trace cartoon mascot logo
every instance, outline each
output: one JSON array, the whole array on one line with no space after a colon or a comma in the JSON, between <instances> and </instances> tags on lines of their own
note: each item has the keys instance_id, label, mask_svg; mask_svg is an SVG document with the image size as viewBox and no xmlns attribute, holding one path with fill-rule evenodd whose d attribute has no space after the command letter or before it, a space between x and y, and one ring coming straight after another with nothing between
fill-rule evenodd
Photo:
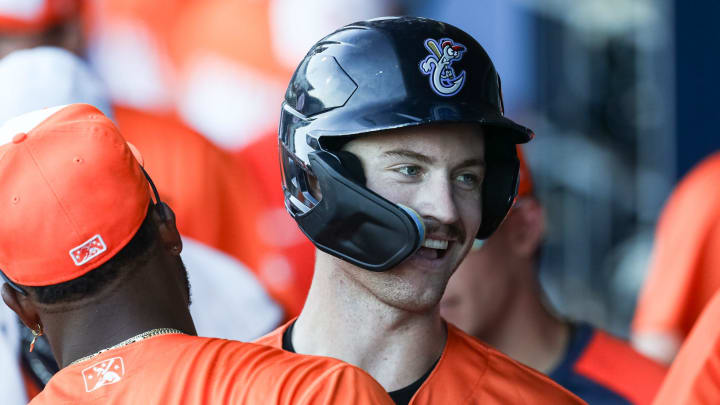
<instances>
[{"instance_id":1,"label":"cartoon mascot logo","mask_svg":"<svg viewBox=\"0 0 720 405\"><path fill-rule=\"evenodd\" d=\"M438 95L448 97L457 94L462 88L464 84L466 75L464 71L457 75L452 67L452 63L461 59L466 50L465 46L448 38L443 38L438 41L431 39L426 39L424 43L425 47L431 53L427 57L420 62L419 68L423 74L428 75L431 87Z\"/></svg>"}]
</instances>

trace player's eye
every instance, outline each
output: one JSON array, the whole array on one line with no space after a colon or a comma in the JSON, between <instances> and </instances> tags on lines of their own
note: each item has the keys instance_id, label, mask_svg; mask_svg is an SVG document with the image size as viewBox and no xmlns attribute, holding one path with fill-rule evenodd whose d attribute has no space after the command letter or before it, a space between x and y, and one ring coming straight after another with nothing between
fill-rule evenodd
<instances>
[{"instance_id":1,"label":"player's eye","mask_svg":"<svg viewBox=\"0 0 720 405\"><path fill-rule=\"evenodd\" d=\"M404 165L406 166L401 166L395 169L395 171L399 173L408 177L415 177L420 175L421 173L421 169L419 166L409 165Z\"/></svg>"},{"instance_id":2,"label":"player's eye","mask_svg":"<svg viewBox=\"0 0 720 405\"><path fill-rule=\"evenodd\" d=\"M455 178L456 183L462 188L467 190L471 190L476 189L479 187L481 181L480 177L476 174L472 173L460 173Z\"/></svg>"}]
</instances>

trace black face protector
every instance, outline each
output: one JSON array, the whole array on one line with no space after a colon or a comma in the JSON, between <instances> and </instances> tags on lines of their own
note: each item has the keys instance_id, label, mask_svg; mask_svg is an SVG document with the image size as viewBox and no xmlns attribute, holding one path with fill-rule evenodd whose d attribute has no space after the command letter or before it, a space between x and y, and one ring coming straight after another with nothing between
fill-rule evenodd
<instances>
[{"instance_id":1,"label":"black face protector","mask_svg":"<svg viewBox=\"0 0 720 405\"><path fill-rule=\"evenodd\" d=\"M424 225L418 214L410 208L395 204L364 187L364 178L359 178L357 157L347 152L338 155L325 151L310 152L309 158L312 171L296 170L300 165L296 158L284 148L280 148L285 184L289 185L285 190L287 208L307 237L321 250L365 269L373 271L383 271L394 267L418 249L424 239Z\"/></svg>"},{"instance_id":2,"label":"black face protector","mask_svg":"<svg viewBox=\"0 0 720 405\"><path fill-rule=\"evenodd\" d=\"M363 268L376 271L388 270L408 257L421 246L424 236L422 220L414 211L392 203L366 188L359 162L339 147L350 138L383 130L432 124L463 123L478 125L485 135L486 171L482 191L482 224L476 236L481 239L489 237L504 219L516 195L519 164L515 144L528 142L533 136L532 131L504 117L500 79L489 57L480 45L465 32L448 24L424 18L399 17L377 19L350 24L325 37L313 46L297 68L287 90L281 113L279 139L286 207L301 229L319 249Z\"/></svg>"}]
</instances>

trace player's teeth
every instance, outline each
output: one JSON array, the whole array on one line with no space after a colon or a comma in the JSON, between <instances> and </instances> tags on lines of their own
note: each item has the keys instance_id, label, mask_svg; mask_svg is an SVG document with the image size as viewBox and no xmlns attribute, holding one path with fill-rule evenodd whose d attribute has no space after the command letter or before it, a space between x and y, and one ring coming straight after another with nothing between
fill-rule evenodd
<instances>
[{"instance_id":1,"label":"player's teeth","mask_svg":"<svg viewBox=\"0 0 720 405\"><path fill-rule=\"evenodd\" d=\"M422 245L423 246L428 248L437 249L447 249L448 245L448 241L444 240L425 239Z\"/></svg>"}]
</instances>

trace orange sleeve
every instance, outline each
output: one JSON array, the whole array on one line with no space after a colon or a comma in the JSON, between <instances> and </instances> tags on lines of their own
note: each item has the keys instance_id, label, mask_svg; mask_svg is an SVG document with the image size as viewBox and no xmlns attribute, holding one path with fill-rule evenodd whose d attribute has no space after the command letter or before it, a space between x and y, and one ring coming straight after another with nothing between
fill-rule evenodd
<instances>
[{"instance_id":1,"label":"orange sleeve","mask_svg":"<svg viewBox=\"0 0 720 405\"><path fill-rule=\"evenodd\" d=\"M633 333L656 332L678 335L684 339L705 305L720 286L720 272L714 270L720 267L720 187L720 153L716 153L698 166L681 182L668 200L658 223L648 277L639 297L632 327Z\"/></svg>"},{"instance_id":2,"label":"orange sleeve","mask_svg":"<svg viewBox=\"0 0 720 405\"><path fill-rule=\"evenodd\" d=\"M720 293L717 293L710 302L685 342L673 363L668 374L659 391L653 405L673 405L682 404L707 405L720 403L720 321Z\"/></svg>"},{"instance_id":3,"label":"orange sleeve","mask_svg":"<svg viewBox=\"0 0 720 405\"><path fill-rule=\"evenodd\" d=\"M666 370L664 366L638 353L625 342L620 340L601 331L597 331L585 350L581 358L574 366L575 371L599 383L626 398L636 405L650 405L666 374Z\"/></svg>"}]
</instances>

